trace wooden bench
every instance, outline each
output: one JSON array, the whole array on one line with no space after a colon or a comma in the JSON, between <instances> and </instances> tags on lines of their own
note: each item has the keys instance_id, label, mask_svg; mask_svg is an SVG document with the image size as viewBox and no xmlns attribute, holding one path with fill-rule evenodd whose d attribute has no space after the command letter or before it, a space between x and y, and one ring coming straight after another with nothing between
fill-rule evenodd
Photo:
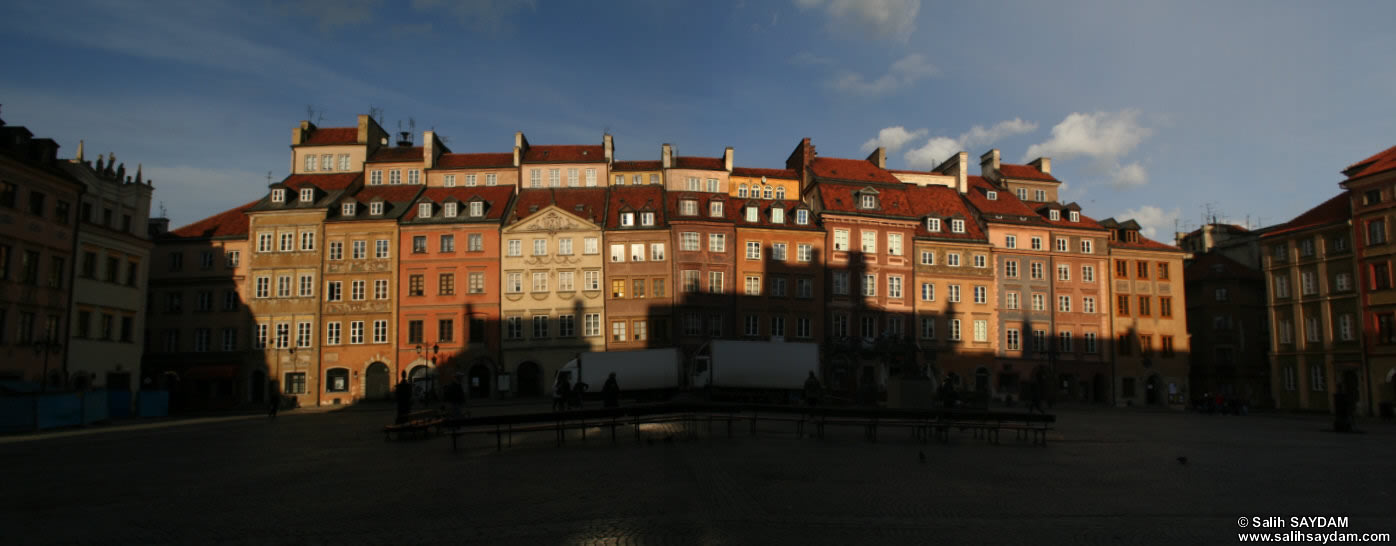
<instances>
[{"instance_id":1,"label":"wooden bench","mask_svg":"<svg viewBox=\"0 0 1396 546\"><path fill-rule=\"evenodd\" d=\"M404 433L415 433L429 434L434 426L439 433L445 421L440 412L436 410L423 410L407 414L404 422L387 425L383 428L385 435L385 441L391 440L393 434L397 434L400 440Z\"/></svg>"}]
</instances>

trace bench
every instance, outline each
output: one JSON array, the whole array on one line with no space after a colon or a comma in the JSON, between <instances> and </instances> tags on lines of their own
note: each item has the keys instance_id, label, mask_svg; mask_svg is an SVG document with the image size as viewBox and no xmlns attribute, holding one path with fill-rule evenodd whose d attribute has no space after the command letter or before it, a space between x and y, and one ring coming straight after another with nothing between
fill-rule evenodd
<instances>
[{"instance_id":1,"label":"bench","mask_svg":"<svg viewBox=\"0 0 1396 546\"><path fill-rule=\"evenodd\" d=\"M385 435L385 441L391 440L393 434L397 434L400 440L404 433L419 433L428 434L434 426L439 433L445 421L443 415L438 410L421 410L407 415L402 423L398 423L387 425L383 428Z\"/></svg>"}]
</instances>

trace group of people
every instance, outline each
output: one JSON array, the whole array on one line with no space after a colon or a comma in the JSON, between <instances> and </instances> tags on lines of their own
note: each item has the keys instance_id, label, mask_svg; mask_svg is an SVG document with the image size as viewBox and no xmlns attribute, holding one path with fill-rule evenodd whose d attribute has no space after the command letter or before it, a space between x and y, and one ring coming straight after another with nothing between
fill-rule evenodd
<instances>
[{"instance_id":1,"label":"group of people","mask_svg":"<svg viewBox=\"0 0 1396 546\"><path fill-rule=\"evenodd\" d=\"M576 408L581 408L583 395L589 390L589 385L579 379L574 386L567 375L560 375L553 386L553 405L552 410L556 412ZM615 373L611 372L602 388L603 406L607 408L614 408L619 406L619 397L620 391Z\"/></svg>"}]
</instances>

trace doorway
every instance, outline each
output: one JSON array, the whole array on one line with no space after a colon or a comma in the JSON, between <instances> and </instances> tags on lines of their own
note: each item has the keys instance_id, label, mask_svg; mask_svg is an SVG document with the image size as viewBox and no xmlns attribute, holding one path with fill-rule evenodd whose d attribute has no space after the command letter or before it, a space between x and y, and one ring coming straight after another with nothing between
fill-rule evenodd
<instances>
[{"instance_id":1,"label":"doorway","mask_svg":"<svg viewBox=\"0 0 1396 546\"><path fill-rule=\"evenodd\" d=\"M388 366L382 362L374 362L368 366L365 375L365 399L370 400L384 400L389 398L390 394L390 372Z\"/></svg>"},{"instance_id":2,"label":"doorway","mask_svg":"<svg viewBox=\"0 0 1396 546\"><path fill-rule=\"evenodd\" d=\"M518 366L516 374L517 378L517 390L518 396L525 397L537 397L542 396L542 372L540 367L534 362L529 361L523 363Z\"/></svg>"},{"instance_id":3,"label":"doorway","mask_svg":"<svg viewBox=\"0 0 1396 546\"><path fill-rule=\"evenodd\" d=\"M471 399L477 399L488 398L490 394L491 375L490 368L486 363L478 363L470 368L467 379L468 393Z\"/></svg>"}]
</instances>

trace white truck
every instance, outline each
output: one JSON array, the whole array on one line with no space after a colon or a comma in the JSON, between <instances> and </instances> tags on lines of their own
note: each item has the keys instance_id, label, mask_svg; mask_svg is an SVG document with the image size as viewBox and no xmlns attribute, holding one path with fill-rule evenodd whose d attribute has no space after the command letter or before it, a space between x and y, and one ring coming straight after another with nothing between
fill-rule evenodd
<instances>
[{"instance_id":1,"label":"white truck","mask_svg":"<svg viewBox=\"0 0 1396 546\"><path fill-rule=\"evenodd\" d=\"M631 351L599 352L586 352L567 362L558 372L558 378L566 377L570 384L575 385L579 377L588 387L589 396L598 396L609 375L615 372L622 398L667 397L679 388L680 368L680 354L678 348L660 348Z\"/></svg>"},{"instance_id":2,"label":"white truck","mask_svg":"<svg viewBox=\"0 0 1396 546\"><path fill-rule=\"evenodd\" d=\"M802 399L805 382L811 373L820 378L819 348L817 344L779 341L758 341L714 340L698 354L692 385L699 388L707 387L714 398L762 399L769 401L792 402Z\"/></svg>"}]
</instances>

